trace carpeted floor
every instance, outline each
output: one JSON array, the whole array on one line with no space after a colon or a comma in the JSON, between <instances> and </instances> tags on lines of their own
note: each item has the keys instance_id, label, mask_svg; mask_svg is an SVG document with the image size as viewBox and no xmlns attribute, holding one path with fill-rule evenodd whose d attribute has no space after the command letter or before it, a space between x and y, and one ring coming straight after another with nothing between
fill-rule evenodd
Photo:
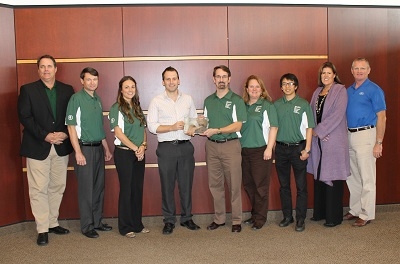
<instances>
[{"instance_id":1,"label":"carpeted floor","mask_svg":"<svg viewBox=\"0 0 400 264\"><path fill-rule=\"evenodd\" d=\"M353 221L345 221L342 225L332 228L327 228L323 226L324 221L310 222L311 210L306 223L306 230L302 232L294 232L294 224L282 229L277 225L282 217L280 211L273 211L269 213L267 225L260 230L254 231L244 225L241 233L232 233L229 220L226 226L213 231L206 230L206 226L212 221L212 215L197 215L193 217L194 221L201 226L201 230L192 231L177 225L172 235L162 235L161 231L163 226L161 217L144 217L145 226L152 231L148 234L138 234L135 238L129 239L120 235L117 230L117 219L104 219L115 228L109 232L101 232L98 239L88 239L79 232L79 220L60 221L61 225L70 229L71 233L63 236L53 234L49 234L49 245L42 247L36 246L36 236L35 225L32 221L0 228L0 263L154 263L400 263L400 257L400 205L377 206L377 219L367 226L360 228L350 226ZM244 219L250 215L245 212Z\"/></svg>"}]
</instances>

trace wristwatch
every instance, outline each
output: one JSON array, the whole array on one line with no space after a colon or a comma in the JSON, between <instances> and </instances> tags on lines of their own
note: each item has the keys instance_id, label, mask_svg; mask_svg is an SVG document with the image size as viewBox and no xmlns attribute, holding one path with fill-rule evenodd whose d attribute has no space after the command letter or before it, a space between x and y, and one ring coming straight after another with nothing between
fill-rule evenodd
<instances>
[{"instance_id":1,"label":"wristwatch","mask_svg":"<svg viewBox=\"0 0 400 264\"><path fill-rule=\"evenodd\" d=\"M146 151L147 149L147 142L142 142L141 147L142 145L145 149Z\"/></svg>"}]
</instances>

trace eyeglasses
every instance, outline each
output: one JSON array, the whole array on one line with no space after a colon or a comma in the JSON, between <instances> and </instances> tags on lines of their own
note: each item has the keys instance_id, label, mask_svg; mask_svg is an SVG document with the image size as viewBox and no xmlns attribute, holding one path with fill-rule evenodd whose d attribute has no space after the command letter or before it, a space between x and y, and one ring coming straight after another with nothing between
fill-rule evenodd
<instances>
[{"instance_id":1,"label":"eyeglasses","mask_svg":"<svg viewBox=\"0 0 400 264\"><path fill-rule=\"evenodd\" d=\"M217 75L213 77L216 79L224 79L224 80L228 79L228 75L222 75L224 76Z\"/></svg>"},{"instance_id":2,"label":"eyeglasses","mask_svg":"<svg viewBox=\"0 0 400 264\"><path fill-rule=\"evenodd\" d=\"M287 86L291 87L294 86L294 82L286 82L288 83L284 82L281 84L281 87L286 87Z\"/></svg>"}]
</instances>

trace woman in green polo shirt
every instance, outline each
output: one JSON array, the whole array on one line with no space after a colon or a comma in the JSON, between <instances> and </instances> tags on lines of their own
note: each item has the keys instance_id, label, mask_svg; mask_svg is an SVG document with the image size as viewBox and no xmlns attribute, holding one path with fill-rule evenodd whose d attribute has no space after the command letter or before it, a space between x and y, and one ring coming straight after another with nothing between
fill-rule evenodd
<instances>
[{"instance_id":1,"label":"woman in green polo shirt","mask_svg":"<svg viewBox=\"0 0 400 264\"><path fill-rule=\"evenodd\" d=\"M120 190L118 208L118 226L120 234L130 238L135 237L135 233L147 233L150 231L142 224L142 211L143 189L145 165L144 153L147 148L145 126L146 128L146 120L140 105L139 97L136 82L131 76L125 76L120 80L117 98L117 102L111 107L109 115L111 129L115 134L115 142L114 159L120 184Z\"/></svg>"},{"instance_id":2,"label":"woman in green polo shirt","mask_svg":"<svg viewBox=\"0 0 400 264\"><path fill-rule=\"evenodd\" d=\"M247 113L247 122L243 123L241 131L242 135L240 139L242 147L242 175L244 188L249 198L252 208L251 217L243 222L252 226L252 230L257 230L263 227L267 219L269 196L270 177L272 165L272 150L275 143L278 127L278 119L275 107L272 102L263 82L259 77L252 75L247 78L243 94L243 98L246 105Z\"/></svg>"}]
</instances>

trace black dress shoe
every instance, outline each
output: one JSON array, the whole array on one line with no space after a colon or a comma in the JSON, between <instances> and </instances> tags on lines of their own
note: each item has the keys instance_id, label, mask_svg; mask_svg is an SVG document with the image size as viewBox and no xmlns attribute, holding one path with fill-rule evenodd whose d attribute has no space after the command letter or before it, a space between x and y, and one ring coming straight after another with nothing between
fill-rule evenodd
<instances>
[{"instance_id":1,"label":"black dress shoe","mask_svg":"<svg viewBox=\"0 0 400 264\"><path fill-rule=\"evenodd\" d=\"M185 227L189 229L190 230L197 230L201 228L192 221L194 220L189 220L187 221L186 221L180 224L180 225Z\"/></svg>"},{"instance_id":2,"label":"black dress shoe","mask_svg":"<svg viewBox=\"0 0 400 264\"><path fill-rule=\"evenodd\" d=\"M244 224L248 224L249 225L254 224L255 220L252 218L250 218L248 219L243 222Z\"/></svg>"},{"instance_id":3,"label":"black dress shoe","mask_svg":"<svg viewBox=\"0 0 400 264\"><path fill-rule=\"evenodd\" d=\"M108 231L112 230L112 227L107 224L101 223L99 227L94 228L95 230L102 231Z\"/></svg>"},{"instance_id":4,"label":"black dress shoe","mask_svg":"<svg viewBox=\"0 0 400 264\"><path fill-rule=\"evenodd\" d=\"M237 233L241 232L242 229L240 224L235 224L237 225L232 225L232 232Z\"/></svg>"},{"instance_id":5,"label":"black dress shoe","mask_svg":"<svg viewBox=\"0 0 400 264\"><path fill-rule=\"evenodd\" d=\"M294 222L294 221L293 217L285 217L279 224L280 227L287 227L289 224Z\"/></svg>"},{"instance_id":6,"label":"black dress shoe","mask_svg":"<svg viewBox=\"0 0 400 264\"><path fill-rule=\"evenodd\" d=\"M332 223L324 223L323 225L326 227L334 227L341 224L342 223L334 223L330 222Z\"/></svg>"},{"instance_id":7,"label":"black dress shoe","mask_svg":"<svg viewBox=\"0 0 400 264\"><path fill-rule=\"evenodd\" d=\"M207 225L207 230L214 230L220 227L220 226L224 226L225 224L226 223L220 224L218 224L214 222L212 222L208 227Z\"/></svg>"},{"instance_id":8,"label":"black dress shoe","mask_svg":"<svg viewBox=\"0 0 400 264\"><path fill-rule=\"evenodd\" d=\"M70 231L69 230L64 228L60 226L55 226L57 227L49 228L49 233L54 233L59 235L68 234Z\"/></svg>"},{"instance_id":9,"label":"black dress shoe","mask_svg":"<svg viewBox=\"0 0 400 264\"><path fill-rule=\"evenodd\" d=\"M171 223L165 223L165 225L162 231L163 234L165 235L172 234L175 227L175 225Z\"/></svg>"},{"instance_id":10,"label":"black dress shoe","mask_svg":"<svg viewBox=\"0 0 400 264\"><path fill-rule=\"evenodd\" d=\"M302 232L300 231L304 231L305 227L305 224L304 219L299 219L301 220L297 220L296 223L295 231Z\"/></svg>"},{"instance_id":11,"label":"black dress shoe","mask_svg":"<svg viewBox=\"0 0 400 264\"><path fill-rule=\"evenodd\" d=\"M42 233L39 233L38 236L37 241L37 245L42 246L44 246L48 244L48 233L46 232Z\"/></svg>"},{"instance_id":12,"label":"black dress shoe","mask_svg":"<svg viewBox=\"0 0 400 264\"><path fill-rule=\"evenodd\" d=\"M99 236L99 234L93 229L88 231L84 233L83 233L86 237L91 238L98 238Z\"/></svg>"}]
</instances>

